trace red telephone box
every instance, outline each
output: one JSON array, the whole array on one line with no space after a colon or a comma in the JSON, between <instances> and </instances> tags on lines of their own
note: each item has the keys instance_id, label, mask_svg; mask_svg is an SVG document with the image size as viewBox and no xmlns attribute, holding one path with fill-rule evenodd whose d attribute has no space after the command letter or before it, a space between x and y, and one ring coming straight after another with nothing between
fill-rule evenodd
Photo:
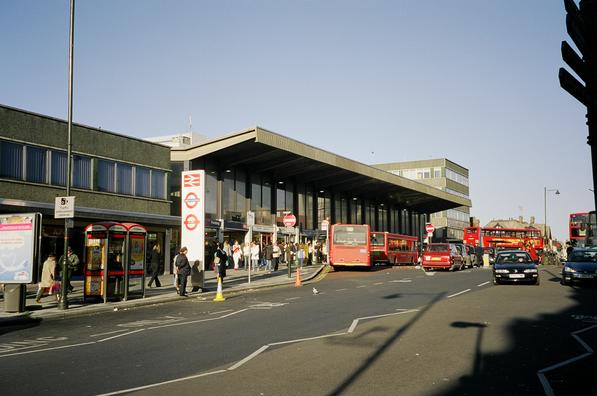
<instances>
[{"instance_id":1,"label":"red telephone box","mask_svg":"<svg viewBox=\"0 0 597 396\"><path fill-rule=\"evenodd\" d=\"M144 298L145 288L145 270L146 266L145 253L147 240L146 236L147 232L142 225L131 223L101 222L88 225L85 229L85 276L84 299L91 298L103 299L104 303L110 300L127 300L130 296L137 295Z\"/></svg>"}]
</instances>

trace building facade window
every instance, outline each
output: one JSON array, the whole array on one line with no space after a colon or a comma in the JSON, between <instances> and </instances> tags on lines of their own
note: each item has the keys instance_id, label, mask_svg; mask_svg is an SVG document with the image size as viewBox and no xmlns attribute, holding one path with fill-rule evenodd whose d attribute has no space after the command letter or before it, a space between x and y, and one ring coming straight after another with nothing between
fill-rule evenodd
<instances>
[{"instance_id":1,"label":"building facade window","mask_svg":"<svg viewBox=\"0 0 597 396\"><path fill-rule=\"evenodd\" d=\"M325 191L319 191L317 198L317 222L313 228L315 229L319 228L323 220L331 218L331 198L329 192Z\"/></svg>"},{"instance_id":2,"label":"building facade window","mask_svg":"<svg viewBox=\"0 0 597 396\"><path fill-rule=\"evenodd\" d=\"M205 208L206 218L214 219L218 219L217 206L217 176L215 170L206 170L205 196Z\"/></svg>"},{"instance_id":3,"label":"building facade window","mask_svg":"<svg viewBox=\"0 0 597 396\"><path fill-rule=\"evenodd\" d=\"M0 144L0 177L22 180L23 175L23 145L5 141L1 141Z\"/></svg>"},{"instance_id":4,"label":"building facade window","mask_svg":"<svg viewBox=\"0 0 597 396\"><path fill-rule=\"evenodd\" d=\"M66 153L57 151L51 151L51 175L50 179L52 185L64 186L66 185L67 161L66 162L67 157Z\"/></svg>"},{"instance_id":5,"label":"building facade window","mask_svg":"<svg viewBox=\"0 0 597 396\"><path fill-rule=\"evenodd\" d=\"M157 170L153 169L155 170L151 170L151 197L157 199L165 199L166 195L165 184L165 179L166 175L164 171Z\"/></svg>"},{"instance_id":6,"label":"building facade window","mask_svg":"<svg viewBox=\"0 0 597 396\"><path fill-rule=\"evenodd\" d=\"M137 196L150 197L150 169L142 167L136 167L135 172L135 191Z\"/></svg>"},{"instance_id":7,"label":"building facade window","mask_svg":"<svg viewBox=\"0 0 597 396\"><path fill-rule=\"evenodd\" d=\"M73 156L73 185L75 188L88 189L92 189L92 163L91 158L77 155Z\"/></svg>"},{"instance_id":8,"label":"building facade window","mask_svg":"<svg viewBox=\"0 0 597 396\"><path fill-rule=\"evenodd\" d=\"M47 183L47 150L39 147L27 146L26 149L26 176L25 180L29 182L38 183Z\"/></svg>"},{"instance_id":9,"label":"building facade window","mask_svg":"<svg viewBox=\"0 0 597 396\"><path fill-rule=\"evenodd\" d=\"M133 168L131 165L122 163L117 163L116 166L117 177L116 180L117 185L116 192L120 194L131 195L133 194Z\"/></svg>"},{"instance_id":10,"label":"building facade window","mask_svg":"<svg viewBox=\"0 0 597 396\"><path fill-rule=\"evenodd\" d=\"M116 192L116 187L115 182L116 180L115 175L116 163L111 161L102 160L98 160L98 181L97 183L98 187L98 191L107 192Z\"/></svg>"},{"instance_id":11,"label":"building facade window","mask_svg":"<svg viewBox=\"0 0 597 396\"><path fill-rule=\"evenodd\" d=\"M467 186L469 186L469 182L468 177L454 171L450 169L446 168L445 170L446 174L446 178L460 184Z\"/></svg>"}]
</instances>

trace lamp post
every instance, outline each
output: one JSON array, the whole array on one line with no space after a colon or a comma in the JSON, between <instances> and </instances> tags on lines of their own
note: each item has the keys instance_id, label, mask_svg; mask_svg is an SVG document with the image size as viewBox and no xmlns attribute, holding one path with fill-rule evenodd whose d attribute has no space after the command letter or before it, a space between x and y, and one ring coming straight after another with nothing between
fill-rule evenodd
<instances>
[{"instance_id":1,"label":"lamp post","mask_svg":"<svg viewBox=\"0 0 597 396\"><path fill-rule=\"evenodd\" d=\"M74 24L75 0L70 0L70 18L69 41L69 61L68 84L68 110L67 133L67 156L66 179L66 196L70 196L71 179L72 133L72 115L73 105L72 101L73 91L73 61L74 39ZM60 263L62 272L62 282L59 301L58 308L64 310L68 309L67 292L67 286L70 282L68 271L68 253L67 255L69 229L68 224L70 219L65 219L64 236L63 261Z\"/></svg>"},{"instance_id":2,"label":"lamp post","mask_svg":"<svg viewBox=\"0 0 597 396\"><path fill-rule=\"evenodd\" d=\"M544 187L544 240L546 244L548 240L547 235L547 193L550 192L555 192L555 195L559 195L560 193L558 189L557 188L553 189L549 189L546 187Z\"/></svg>"}]
</instances>

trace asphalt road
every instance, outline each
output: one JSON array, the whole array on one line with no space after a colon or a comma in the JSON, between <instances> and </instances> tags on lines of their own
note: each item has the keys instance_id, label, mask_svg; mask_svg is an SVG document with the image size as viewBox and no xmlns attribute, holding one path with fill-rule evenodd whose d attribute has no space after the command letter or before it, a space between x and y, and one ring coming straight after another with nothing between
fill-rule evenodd
<instances>
[{"instance_id":1,"label":"asphalt road","mask_svg":"<svg viewBox=\"0 0 597 396\"><path fill-rule=\"evenodd\" d=\"M425 272L410 268L384 268L371 272L348 272L330 273L323 279L300 288L282 287L227 296L227 301L218 303L205 299L196 299L62 320L22 323L0 327L0 388L3 394L102 394L114 392L149 394L235 394L252 395L307 394L445 395L458 394L544 394L546 389L557 394L594 394L595 357L591 355L564 365L560 363L586 353L586 347L597 347L597 289L559 286L556 267L542 268L540 286L514 285L492 286L490 270L479 269L456 272Z\"/></svg>"}]
</instances>

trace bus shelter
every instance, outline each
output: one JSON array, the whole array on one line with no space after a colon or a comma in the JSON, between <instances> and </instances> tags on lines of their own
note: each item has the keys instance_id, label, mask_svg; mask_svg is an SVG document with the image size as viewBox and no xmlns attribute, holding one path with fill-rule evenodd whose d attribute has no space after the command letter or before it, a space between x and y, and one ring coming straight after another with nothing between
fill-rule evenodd
<instances>
[{"instance_id":1,"label":"bus shelter","mask_svg":"<svg viewBox=\"0 0 597 396\"><path fill-rule=\"evenodd\" d=\"M104 303L110 300L126 300L130 297L144 297L145 290L146 257L147 231L143 226L134 223L101 222L88 225L85 229L85 259L84 272L85 276L84 293L84 299L103 299Z\"/></svg>"}]
</instances>

